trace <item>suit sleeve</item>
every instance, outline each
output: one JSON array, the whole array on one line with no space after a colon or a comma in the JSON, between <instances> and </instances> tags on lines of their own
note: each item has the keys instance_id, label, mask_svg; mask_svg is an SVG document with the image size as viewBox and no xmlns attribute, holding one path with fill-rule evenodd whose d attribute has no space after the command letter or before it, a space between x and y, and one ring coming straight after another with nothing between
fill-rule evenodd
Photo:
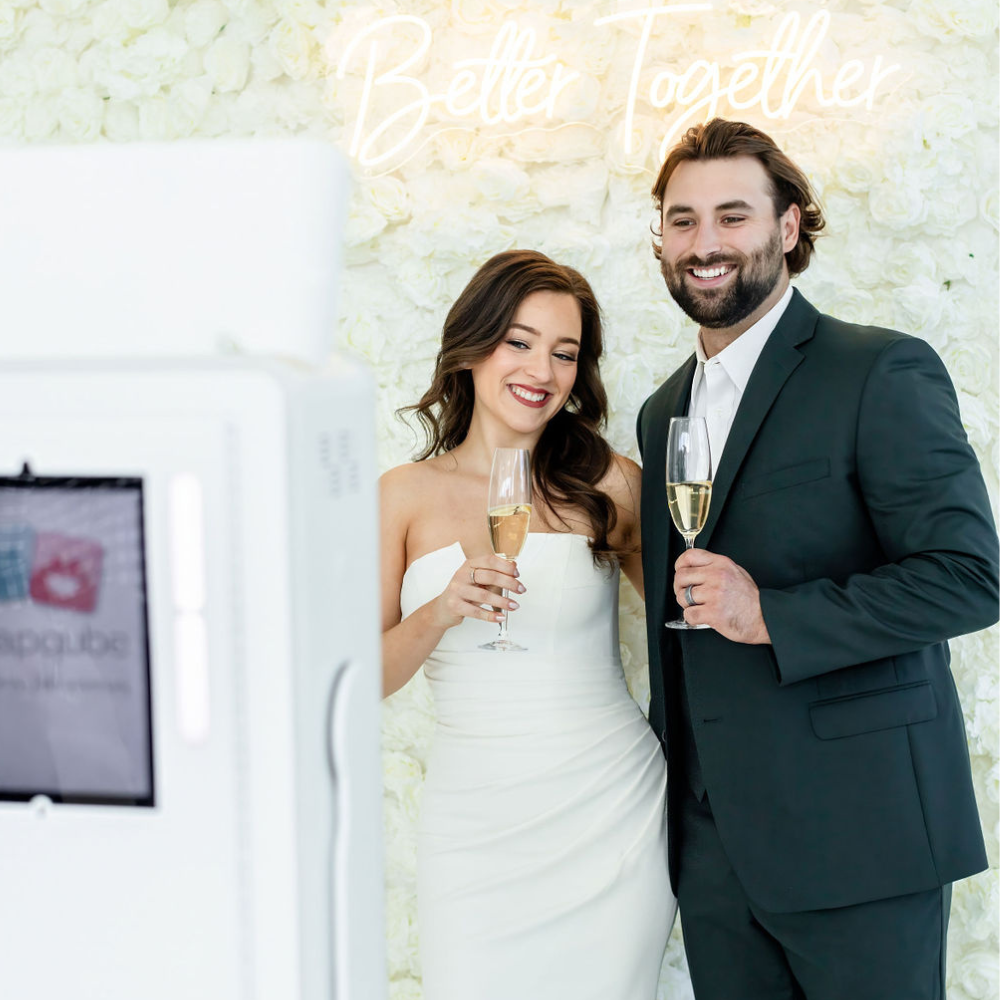
<instances>
[{"instance_id":1,"label":"suit sleeve","mask_svg":"<svg viewBox=\"0 0 1000 1000\"><path fill-rule=\"evenodd\" d=\"M957 399L947 371L935 352L920 339L904 338L888 344L874 363L862 393L858 415L856 448L858 483L886 561L870 572L853 575L841 582L823 578L785 589L761 589L761 610L773 644L781 686L837 669L911 651L989 626L998 618L998 542L983 478L961 422Z\"/></svg>"},{"instance_id":2,"label":"suit sleeve","mask_svg":"<svg viewBox=\"0 0 1000 1000\"><path fill-rule=\"evenodd\" d=\"M649 401L648 398L643 404L638 413L636 423L636 434L638 447L641 459L644 458L644 446L643 419L644 413Z\"/></svg>"}]
</instances>

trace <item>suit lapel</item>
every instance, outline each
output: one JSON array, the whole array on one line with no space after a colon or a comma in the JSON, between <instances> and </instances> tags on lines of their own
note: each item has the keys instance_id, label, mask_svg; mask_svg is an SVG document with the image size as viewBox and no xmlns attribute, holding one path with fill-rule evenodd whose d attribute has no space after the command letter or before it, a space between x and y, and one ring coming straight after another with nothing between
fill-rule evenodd
<instances>
[{"instance_id":1,"label":"suit lapel","mask_svg":"<svg viewBox=\"0 0 1000 1000\"><path fill-rule=\"evenodd\" d=\"M780 321L768 339L754 368L731 427L713 483L712 496L708 518L695 543L698 548L708 548L712 533L720 517L738 472L763 420L773 404L786 380L804 358L797 346L812 337L819 313L796 290Z\"/></svg>"}]
</instances>

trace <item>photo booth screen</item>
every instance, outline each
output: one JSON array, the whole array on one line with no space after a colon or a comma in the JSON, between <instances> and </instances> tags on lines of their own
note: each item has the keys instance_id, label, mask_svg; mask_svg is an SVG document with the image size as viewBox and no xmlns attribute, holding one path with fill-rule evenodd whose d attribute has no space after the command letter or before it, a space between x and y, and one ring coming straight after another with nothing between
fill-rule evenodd
<instances>
[{"instance_id":1,"label":"photo booth screen","mask_svg":"<svg viewBox=\"0 0 1000 1000\"><path fill-rule=\"evenodd\" d=\"M0 478L0 799L25 801L42 794L53 801L143 806L154 805L144 549L142 480L94 478Z\"/></svg>"}]
</instances>

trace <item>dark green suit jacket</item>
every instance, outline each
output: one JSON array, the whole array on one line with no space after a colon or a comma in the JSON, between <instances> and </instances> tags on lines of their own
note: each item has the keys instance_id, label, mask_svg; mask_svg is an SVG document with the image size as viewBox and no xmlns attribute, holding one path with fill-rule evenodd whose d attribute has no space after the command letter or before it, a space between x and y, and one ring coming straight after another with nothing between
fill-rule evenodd
<instances>
[{"instance_id":1,"label":"dark green suit jacket","mask_svg":"<svg viewBox=\"0 0 1000 1000\"><path fill-rule=\"evenodd\" d=\"M693 356L642 406L637 432L643 458L642 529L651 690L650 723L665 745L670 767L671 878L677 884L676 802L682 781L679 699L686 696L701 770L723 845L751 900L775 912L835 907L931 889L977 872L988 864L973 791L962 713L949 665L948 638L987 627L998 618L998 546L986 490L963 428L953 387L941 361L925 342L893 331L851 325L820 314L796 291L753 370L716 472L708 520L695 545L732 558L755 579L772 645L735 644L711 630L678 633L663 626L680 612L672 592L673 567L684 543L672 526L665 499L665 452L669 419L687 413L695 360Z\"/></svg>"}]
</instances>

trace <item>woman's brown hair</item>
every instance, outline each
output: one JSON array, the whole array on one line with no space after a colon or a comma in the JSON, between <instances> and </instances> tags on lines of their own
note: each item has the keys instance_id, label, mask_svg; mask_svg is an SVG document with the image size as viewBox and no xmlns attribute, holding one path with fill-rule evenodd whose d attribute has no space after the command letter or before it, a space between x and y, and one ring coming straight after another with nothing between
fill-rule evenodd
<instances>
[{"instance_id":1,"label":"woman's brown hair","mask_svg":"<svg viewBox=\"0 0 1000 1000\"><path fill-rule=\"evenodd\" d=\"M746 123L715 118L706 123L689 128L680 141L669 151L652 188L652 194L657 210L662 212L662 202L670 176L682 162L730 158L738 156L753 156L760 162L770 179L776 218L782 216L793 203L800 209L799 237L796 246L785 254L789 275L796 276L807 268L814 246L815 239L825 225L822 211L806 176L767 134ZM658 259L661 247L654 241L652 250Z\"/></svg>"},{"instance_id":2,"label":"woman's brown hair","mask_svg":"<svg viewBox=\"0 0 1000 1000\"><path fill-rule=\"evenodd\" d=\"M548 508L571 507L584 513L592 529L591 549L596 562L610 564L617 553L608 539L618 521L614 501L597 487L612 465L613 453L600 432L607 419L607 399L598 368L603 346L600 309L590 285L580 273L534 250L512 250L496 254L478 270L447 313L431 385L417 404L402 408L399 413L415 412L426 433L427 443L417 461L452 450L466 439L475 403L471 367L490 356L507 334L519 305L528 295L541 290L572 295L581 312L581 342L574 385L566 405L546 425L531 457L536 491Z\"/></svg>"}]
</instances>

